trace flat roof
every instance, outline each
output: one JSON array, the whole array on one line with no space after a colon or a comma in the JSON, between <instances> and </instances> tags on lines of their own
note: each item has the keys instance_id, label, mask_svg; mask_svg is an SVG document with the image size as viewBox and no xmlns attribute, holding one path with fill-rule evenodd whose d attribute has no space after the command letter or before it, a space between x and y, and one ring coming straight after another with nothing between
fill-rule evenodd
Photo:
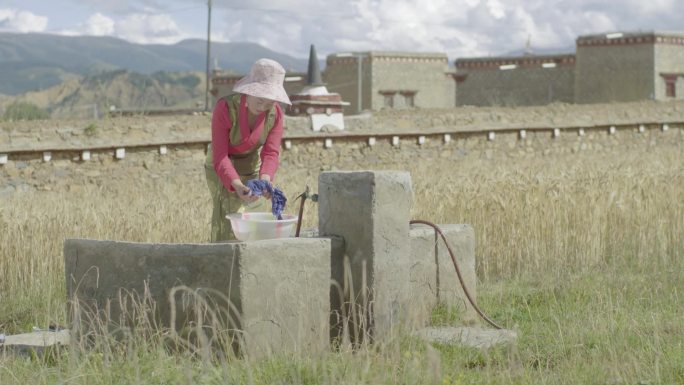
<instances>
[{"instance_id":1,"label":"flat roof","mask_svg":"<svg viewBox=\"0 0 684 385\"><path fill-rule=\"evenodd\" d=\"M463 58L456 59L455 64L457 69L482 69L497 68L503 66L535 67L550 64L557 66L567 66L575 64L575 54L555 54L553 55L533 55L511 56L489 57Z\"/></svg>"},{"instance_id":2,"label":"flat roof","mask_svg":"<svg viewBox=\"0 0 684 385\"><path fill-rule=\"evenodd\" d=\"M345 58L351 58L360 56L365 57L379 57L402 58L447 58L447 54L444 52L419 52L397 51L365 51L361 52L352 52L332 53L327 56L328 59Z\"/></svg>"},{"instance_id":3,"label":"flat roof","mask_svg":"<svg viewBox=\"0 0 684 385\"><path fill-rule=\"evenodd\" d=\"M657 44L667 44L684 45L684 32L648 31L639 31L637 32L612 32L597 34L581 35L576 40L577 46L592 46L615 45Z\"/></svg>"}]
</instances>

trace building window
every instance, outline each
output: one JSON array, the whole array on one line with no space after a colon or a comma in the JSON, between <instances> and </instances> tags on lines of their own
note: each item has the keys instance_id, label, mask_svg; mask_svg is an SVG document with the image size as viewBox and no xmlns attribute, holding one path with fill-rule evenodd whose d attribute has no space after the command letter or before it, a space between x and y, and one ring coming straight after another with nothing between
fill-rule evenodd
<instances>
[{"instance_id":1,"label":"building window","mask_svg":"<svg viewBox=\"0 0 684 385\"><path fill-rule=\"evenodd\" d=\"M660 74L665 84L665 98L677 98L677 81L679 77L684 77L684 73L662 73Z\"/></svg>"},{"instance_id":2,"label":"building window","mask_svg":"<svg viewBox=\"0 0 684 385\"><path fill-rule=\"evenodd\" d=\"M666 97L673 98L677 97L676 96L676 82L672 81L667 81L666 84Z\"/></svg>"},{"instance_id":3,"label":"building window","mask_svg":"<svg viewBox=\"0 0 684 385\"><path fill-rule=\"evenodd\" d=\"M404 103L404 107L411 108L415 106L415 96L416 92L414 91L405 91L400 93L403 95Z\"/></svg>"},{"instance_id":4,"label":"building window","mask_svg":"<svg viewBox=\"0 0 684 385\"><path fill-rule=\"evenodd\" d=\"M380 94L383 95L383 106L386 108L394 108L394 95L397 93L394 91L380 91Z\"/></svg>"},{"instance_id":5,"label":"building window","mask_svg":"<svg viewBox=\"0 0 684 385\"><path fill-rule=\"evenodd\" d=\"M383 107L385 108L396 109L411 108L415 106L415 96L418 91L412 90L398 90L384 90L379 92L383 97Z\"/></svg>"},{"instance_id":6,"label":"building window","mask_svg":"<svg viewBox=\"0 0 684 385\"><path fill-rule=\"evenodd\" d=\"M394 94L384 94L384 106L388 108L393 108L394 106Z\"/></svg>"}]
</instances>

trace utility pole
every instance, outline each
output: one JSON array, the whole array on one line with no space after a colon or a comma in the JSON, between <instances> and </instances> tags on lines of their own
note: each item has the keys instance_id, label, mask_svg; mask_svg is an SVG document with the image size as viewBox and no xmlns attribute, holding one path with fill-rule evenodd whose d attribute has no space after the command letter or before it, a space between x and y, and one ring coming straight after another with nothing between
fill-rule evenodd
<instances>
[{"instance_id":1,"label":"utility pole","mask_svg":"<svg viewBox=\"0 0 684 385\"><path fill-rule=\"evenodd\" d=\"M210 49L211 37L210 39L211 33L211 12L212 0L208 0L208 10L207 33L206 61L206 77L205 100L205 111L209 111L209 103L208 98L209 100L210 74Z\"/></svg>"},{"instance_id":2,"label":"utility pole","mask_svg":"<svg viewBox=\"0 0 684 385\"><path fill-rule=\"evenodd\" d=\"M357 90L358 94L358 107L357 111L360 115L362 111L362 63L363 57L360 53L357 57L357 74L358 86Z\"/></svg>"}]
</instances>

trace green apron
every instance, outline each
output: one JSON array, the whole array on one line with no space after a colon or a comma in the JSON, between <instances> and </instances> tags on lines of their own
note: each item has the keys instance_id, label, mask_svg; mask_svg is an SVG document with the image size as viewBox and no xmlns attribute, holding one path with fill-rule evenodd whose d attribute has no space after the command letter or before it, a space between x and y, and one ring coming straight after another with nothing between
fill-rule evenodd
<instances>
[{"instance_id":1,"label":"green apron","mask_svg":"<svg viewBox=\"0 0 684 385\"><path fill-rule=\"evenodd\" d=\"M212 146L209 144L204 166L207 184L213 201L213 206L211 224L211 242L222 242L236 239L227 215L232 213L260 211L271 211L266 200L261 199L249 204L242 201L235 192L229 191L222 183L215 171L213 165L213 155ZM252 149L242 153L230 154L229 157L243 184L252 179L258 179L261 165L260 151L269 133L273 127L275 119L275 107L267 114L262 133L258 142ZM229 135L230 144L234 146L240 144L242 139L239 127L238 113L240 105L240 94L235 94L225 98L228 105L232 124Z\"/></svg>"}]
</instances>

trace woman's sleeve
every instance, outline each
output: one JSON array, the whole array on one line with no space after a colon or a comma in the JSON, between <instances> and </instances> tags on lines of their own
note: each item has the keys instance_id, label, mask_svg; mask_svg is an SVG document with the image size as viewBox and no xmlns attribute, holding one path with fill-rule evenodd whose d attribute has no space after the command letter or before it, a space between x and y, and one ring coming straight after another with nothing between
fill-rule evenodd
<instances>
[{"instance_id":1,"label":"woman's sleeve","mask_svg":"<svg viewBox=\"0 0 684 385\"><path fill-rule=\"evenodd\" d=\"M214 169L218 177L228 191L234 191L231 182L236 179L240 178L232 163L228 155L229 132L232 126L227 103L224 99L220 99L215 106L212 116L212 140L213 162Z\"/></svg>"},{"instance_id":2,"label":"woman's sleeve","mask_svg":"<svg viewBox=\"0 0 684 385\"><path fill-rule=\"evenodd\" d=\"M276 104L276 115L274 125L267 137L260 153L261 163L260 176L265 175L269 175L272 182L279 165L279 157L282 135L283 137L283 113L279 104Z\"/></svg>"}]
</instances>

